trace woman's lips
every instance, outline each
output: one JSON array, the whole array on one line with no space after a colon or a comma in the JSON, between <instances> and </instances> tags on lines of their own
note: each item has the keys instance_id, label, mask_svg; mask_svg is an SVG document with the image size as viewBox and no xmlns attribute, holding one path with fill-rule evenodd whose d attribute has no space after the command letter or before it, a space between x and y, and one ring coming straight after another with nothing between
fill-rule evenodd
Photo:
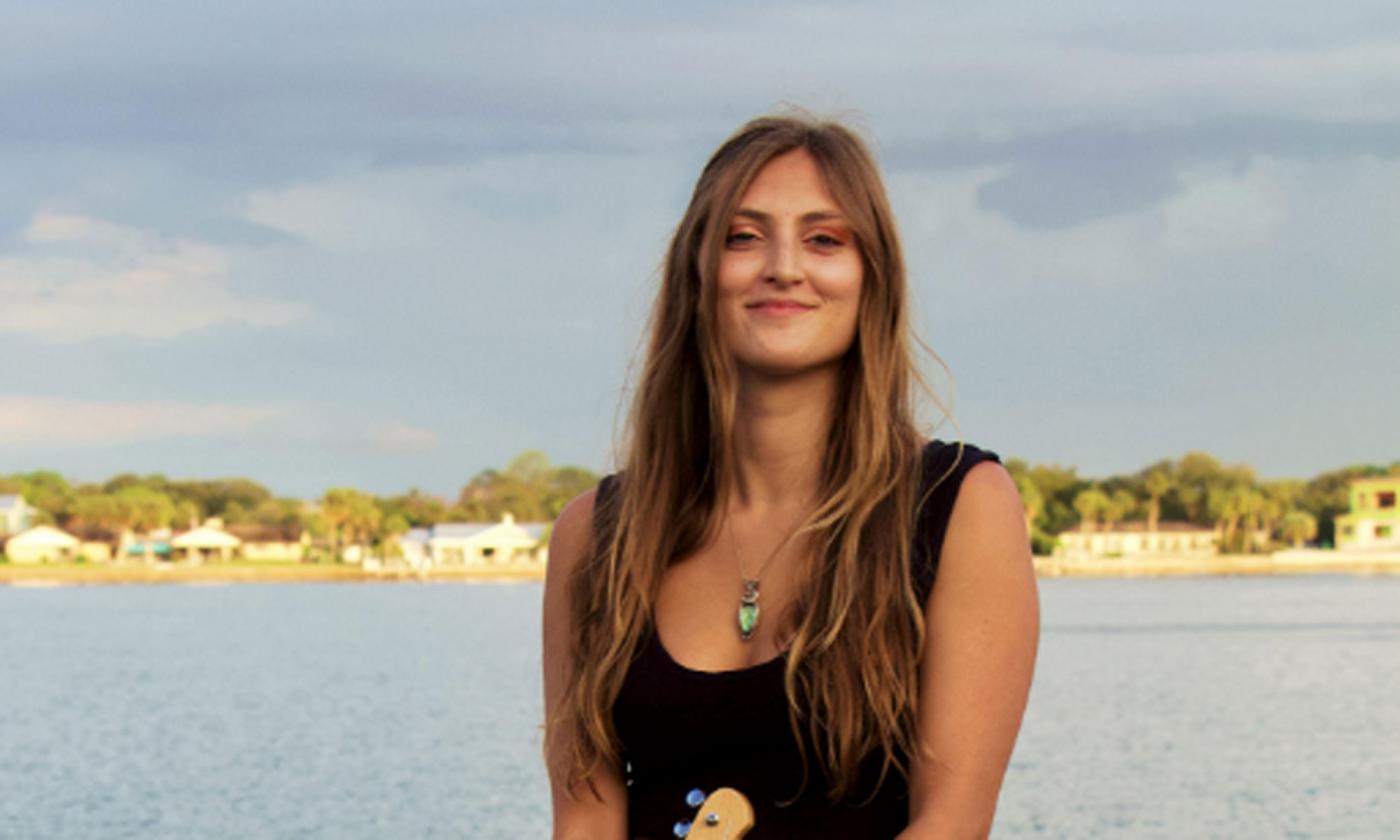
<instances>
[{"instance_id":1,"label":"woman's lips","mask_svg":"<svg viewBox=\"0 0 1400 840\"><path fill-rule=\"evenodd\" d=\"M813 305L791 300L768 300L746 305L748 309L769 315L789 315L809 311L815 307Z\"/></svg>"}]
</instances>

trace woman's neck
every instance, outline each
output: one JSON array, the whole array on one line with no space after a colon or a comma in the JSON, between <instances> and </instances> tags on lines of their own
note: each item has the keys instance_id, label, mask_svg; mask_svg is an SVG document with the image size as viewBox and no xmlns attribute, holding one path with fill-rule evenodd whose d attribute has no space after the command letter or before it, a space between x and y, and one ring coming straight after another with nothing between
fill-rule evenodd
<instances>
[{"instance_id":1,"label":"woman's neck","mask_svg":"<svg viewBox=\"0 0 1400 840\"><path fill-rule=\"evenodd\" d=\"M816 497L833 414L839 373L835 369L807 376L779 379L742 377L737 398L734 434L736 464L735 485L731 503L743 509L762 510L792 506L807 508Z\"/></svg>"}]
</instances>

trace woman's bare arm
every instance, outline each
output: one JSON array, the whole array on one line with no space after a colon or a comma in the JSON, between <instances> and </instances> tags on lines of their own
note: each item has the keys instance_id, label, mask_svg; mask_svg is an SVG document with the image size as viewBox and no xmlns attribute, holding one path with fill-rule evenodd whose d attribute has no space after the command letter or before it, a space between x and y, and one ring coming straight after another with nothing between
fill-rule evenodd
<instances>
[{"instance_id":1,"label":"woman's bare arm","mask_svg":"<svg viewBox=\"0 0 1400 840\"><path fill-rule=\"evenodd\" d=\"M911 780L911 824L898 840L930 838L984 838L989 834L1003 777L1022 721L1032 677L1039 636L1038 595L1020 499L1009 473L1000 465L989 461L969 470L958 493L943 546L934 588L927 607L927 639L922 665L918 722L921 753L915 760Z\"/></svg>"},{"instance_id":2,"label":"woman's bare arm","mask_svg":"<svg viewBox=\"0 0 1400 840\"><path fill-rule=\"evenodd\" d=\"M571 501L556 520L550 540L543 604L543 675L546 721L553 721L560 710L569 671L570 637L569 581L574 568L582 558L590 542L594 504L594 491L590 490ZM586 784L571 793L561 787L551 773L554 840L624 840L626 833L626 788L616 767L594 773L591 780L597 793L596 798ZM546 760L551 768L559 767L566 758L566 749L560 738L568 736L566 730L560 729L557 734L546 738Z\"/></svg>"}]
</instances>

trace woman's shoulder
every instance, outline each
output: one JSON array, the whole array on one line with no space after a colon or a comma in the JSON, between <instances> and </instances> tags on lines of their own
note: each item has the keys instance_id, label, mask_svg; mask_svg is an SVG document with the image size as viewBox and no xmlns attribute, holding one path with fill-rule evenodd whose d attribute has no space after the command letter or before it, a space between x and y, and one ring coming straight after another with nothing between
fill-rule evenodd
<instances>
[{"instance_id":1,"label":"woman's shoulder","mask_svg":"<svg viewBox=\"0 0 1400 840\"><path fill-rule=\"evenodd\" d=\"M570 566L586 553L594 534L600 526L599 520L612 505L615 500L618 478L618 474L610 474L605 476L593 487L577 495L566 504L557 517L551 532L550 547L551 561L557 556L564 561L563 565Z\"/></svg>"},{"instance_id":2,"label":"woman's shoulder","mask_svg":"<svg viewBox=\"0 0 1400 840\"><path fill-rule=\"evenodd\" d=\"M992 450L975 445L962 440L948 442L937 438L929 440L924 446L922 453L922 470L925 482L935 487L949 476L956 475L960 477L979 464L988 461L1000 463L1000 456Z\"/></svg>"},{"instance_id":3,"label":"woman's shoulder","mask_svg":"<svg viewBox=\"0 0 1400 840\"><path fill-rule=\"evenodd\" d=\"M921 465L921 491L919 501L914 566L915 589L921 601L927 598L936 575L949 527L955 516L962 521L971 513L980 519L980 513L988 508L1004 508L1006 488L1015 489L996 452L964 441L946 441L933 439L924 446Z\"/></svg>"},{"instance_id":4,"label":"woman's shoulder","mask_svg":"<svg viewBox=\"0 0 1400 840\"><path fill-rule=\"evenodd\" d=\"M564 538L571 541L588 535L595 510L599 488L595 486L577 495L566 504L555 519L552 535L555 539Z\"/></svg>"}]
</instances>

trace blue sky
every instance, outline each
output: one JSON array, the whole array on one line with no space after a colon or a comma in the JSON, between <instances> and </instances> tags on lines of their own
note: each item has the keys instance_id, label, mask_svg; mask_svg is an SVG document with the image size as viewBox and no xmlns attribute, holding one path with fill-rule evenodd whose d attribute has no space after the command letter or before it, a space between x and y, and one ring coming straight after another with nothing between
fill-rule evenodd
<instances>
[{"instance_id":1,"label":"blue sky","mask_svg":"<svg viewBox=\"0 0 1400 840\"><path fill-rule=\"evenodd\" d=\"M706 154L746 118L790 103L845 117L874 138L905 238L921 332L953 372L933 371L966 439L1003 453L1105 476L1200 448L1277 478L1400 458L1400 7L1392 2L1177 4L1153 10L1112 3L853 4L332 4L248 2L0 3L0 472L52 467L80 480L131 470L183 477L250 476L283 493L311 496L340 483L388 493L415 487L452 494L477 471L537 447L559 462L608 469L661 253Z\"/></svg>"}]
</instances>

